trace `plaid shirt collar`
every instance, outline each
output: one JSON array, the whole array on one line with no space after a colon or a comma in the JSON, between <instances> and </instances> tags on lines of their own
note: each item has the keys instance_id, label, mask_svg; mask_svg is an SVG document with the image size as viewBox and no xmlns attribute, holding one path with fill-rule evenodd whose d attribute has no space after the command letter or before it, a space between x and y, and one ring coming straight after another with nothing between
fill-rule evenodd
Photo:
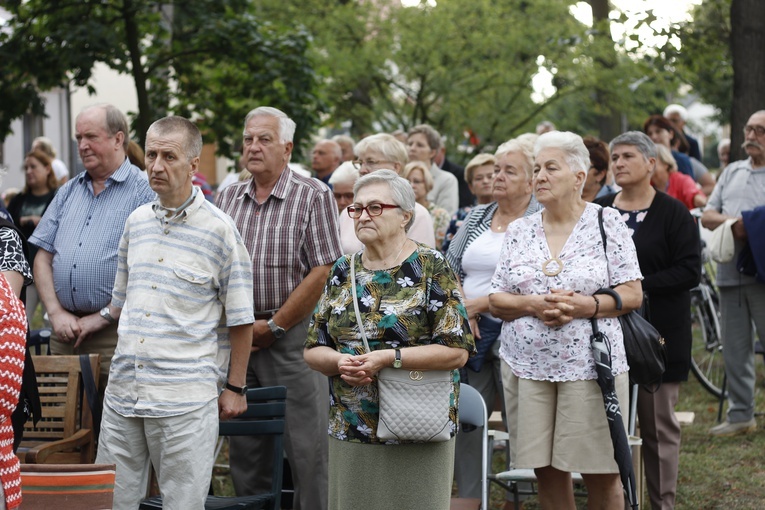
<instances>
[{"instance_id":1,"label":"plaid shirt collar","mask_svg":"<svg viewBox=\"0 0 765 510\"><path fill-rule=\"evenodd\" d=\"M289 196L289 192L292 185L292 171L289 166L285 166L281 173L272 190L270 195L282 200L283 200ZM257 202L256 198L256 184L254 178L252 178L248 186L243 186L238 199L242 199L245 195Z\"/></svg>"}]
</instances>

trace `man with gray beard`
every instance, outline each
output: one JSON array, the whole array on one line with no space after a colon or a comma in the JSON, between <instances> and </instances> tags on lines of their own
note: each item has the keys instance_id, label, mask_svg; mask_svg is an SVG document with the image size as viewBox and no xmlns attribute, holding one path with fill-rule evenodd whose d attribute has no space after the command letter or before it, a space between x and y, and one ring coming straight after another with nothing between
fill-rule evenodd
<instances>
[{"instance_id":1,"label":"man with gray beard","mask_svg":"<svg viewBox=\"0 0 765 510\"><path fill-rule=\"evenodd\" d=\"M735 219L732 230L735 241L735 254L730 262L717 264L717 284L719 288L722 322L723 353L727 377L729 406L726 421L709 430L712 436L726 436L749 433L757 430L754 415L754 389L755 385L754 344L752 340L752 320L762 340L765 328L765 285L756 282L755 278L738 272L737 263L739 256L747 241L765 235L765 231L748 232L741 214L765 205L765 109L752 114L744 128L745 140L743 147L748 155L748 159L731 163L722 173L702 216L702 226L713 230L729 219Z\"/></svg>"}]
</instances>

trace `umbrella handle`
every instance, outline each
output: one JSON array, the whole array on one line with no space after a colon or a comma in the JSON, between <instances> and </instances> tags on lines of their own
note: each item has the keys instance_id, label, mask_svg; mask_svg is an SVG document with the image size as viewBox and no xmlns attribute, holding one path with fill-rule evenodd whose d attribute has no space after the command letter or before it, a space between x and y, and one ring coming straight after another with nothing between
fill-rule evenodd
<instances>
[{"instance_id":1,"label":"umbrella handle","mask_svg":"<svg viewBox=\"0 0 765 510\"><path fill-rule=\"evenodd\" d=\"M614 290L610 288L602 288L597 290L594 294L603 294L611 296L615 300L616 304L615 307L618 312L622 309L622 301L620 295Z\"/></svg>"}]
</instances>

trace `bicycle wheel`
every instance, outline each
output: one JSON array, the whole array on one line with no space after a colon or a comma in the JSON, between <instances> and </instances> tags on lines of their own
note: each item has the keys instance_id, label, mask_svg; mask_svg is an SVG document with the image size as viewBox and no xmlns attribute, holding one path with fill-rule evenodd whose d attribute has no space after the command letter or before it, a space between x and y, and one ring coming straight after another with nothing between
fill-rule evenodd
<instances>
[{"instance_id":1,"label":"bicycle wheel","mask_svg":"<svg viewBox=\"0 0 765 510\"><path fill-rule=\"evenodd\" d=\"M694 330L692 346L691 369L695 376L706 390L718 399L721 397L725 372L720 331L719 317L708 288L703 285L693 291L691 309Z\"/></svg>"}]
</instances>

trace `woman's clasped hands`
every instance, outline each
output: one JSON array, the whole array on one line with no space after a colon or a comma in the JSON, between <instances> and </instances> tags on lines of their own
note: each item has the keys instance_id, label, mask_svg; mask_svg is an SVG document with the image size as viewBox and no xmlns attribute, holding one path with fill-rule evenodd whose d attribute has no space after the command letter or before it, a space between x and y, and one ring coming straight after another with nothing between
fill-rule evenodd
<instances>
[{"instance_id":1,"label":"woman's clasped hands","mask_svg":"<svg viewBox=\"0 0 765 510\"><path fill-rule=\"evenodd\" d=\"M551 289L550 294L540 296L542 299L538 304L536 308L536 315L547 327L561 327L570 322L575 318L589 318L594 312L594 300L589 296L585 296L571 290L561 289Z\"/></svg>"},{"instance_id":2,"label":"woman's clasped hands","mask_svg":"<svg viewBox=\"0 0 765 510\"><path fill-rule=\"evenodd\" d=\"M370 384L373 380L374 376L382 369L392 365L392 359L393 351L389 349L386 349L358 355L343 355L338 361L338 370L341 377L345 382L352 386L361 386Z\"/></svg>"}]
</instances>

